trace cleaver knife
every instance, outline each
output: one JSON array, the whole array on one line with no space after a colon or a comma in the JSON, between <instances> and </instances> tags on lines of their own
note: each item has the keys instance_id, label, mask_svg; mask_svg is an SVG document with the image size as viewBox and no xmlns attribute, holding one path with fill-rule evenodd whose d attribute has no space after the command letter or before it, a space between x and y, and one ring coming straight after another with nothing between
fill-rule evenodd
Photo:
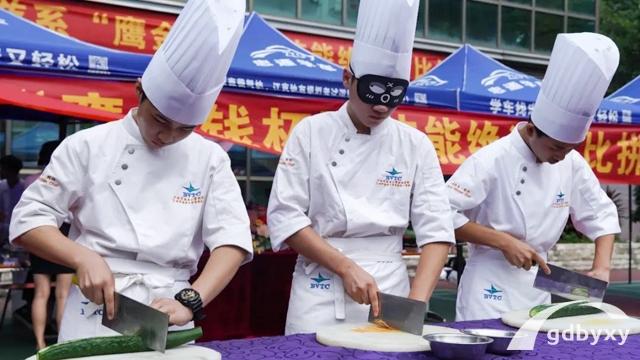
<instances>
[{"instance_id":1,"label":"cleaver knife","mask_svg":"<svg viewBox=\"0 0 640 360\"><path fill-rule=\"evenodd\" d=\"M107 316L106 303L102 308L103 312L102 321L102 325L107 327L123 335L137 335L141 337L143 344L153 350L165 353L169 323L169 315L117 292L114 293L114 317L110 321ZM73 283L78 285L78 281L75 274L73 278Z\"/></svg>"},{"instance_id":2,"label":"cleaver knife","mask_svg":"<svg viewBox=\"0 0 640 360\"><path fill-rule=\"evenodd\" d=\"M548 276L540 266L539 266L533 287L572 301L579 300L587 300L591 302L602 302L606 290L608 286L608 282L603 281L577 272L572 271L547 263L551 272Z\"/></svg>"},{"instance_id":3,"label":"cleaver knife","mask_svg":"<svg viewBox=\"0 0 640 360\"><path fill-rule=\"evenodd\" d=\"M427 306L426 302L411 299L383 293L378 293L379 303L379 315L376 319L373 314L373 307L370 307L368 322L380 325L385 325L391 328L416 335L422 336L424 324L424 319Z\"/></svg>"}]
</instances>

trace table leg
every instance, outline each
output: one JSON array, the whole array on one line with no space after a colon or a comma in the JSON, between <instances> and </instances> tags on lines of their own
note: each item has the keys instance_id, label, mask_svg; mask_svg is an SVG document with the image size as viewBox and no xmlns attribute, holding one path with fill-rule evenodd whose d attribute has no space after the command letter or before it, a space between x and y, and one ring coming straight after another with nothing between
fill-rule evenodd
<instances>
[{"instance_id":1,"label":"table leg","mask_svg":"<svg viewBox=\"0 0 640 360\"><path fill-rule=\"evenodd\" d=\"M0 320L0 330L1 330L4 324L5 317L9 302L11 298L11 293L12 289L10 288L9 287L7 294L4 306L3 307L3 311Z\"/></svg>"}]
</instances>

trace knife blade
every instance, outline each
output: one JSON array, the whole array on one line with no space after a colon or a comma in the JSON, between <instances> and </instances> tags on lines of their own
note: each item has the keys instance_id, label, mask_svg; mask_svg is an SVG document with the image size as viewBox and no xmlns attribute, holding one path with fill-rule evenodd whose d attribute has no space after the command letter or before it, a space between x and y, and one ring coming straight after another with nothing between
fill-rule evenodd
<instances>
[{"instance_id":1,"label":"knife blade","mask_svg":"<svg viewBox=\"0 0 640 360\"><path fill-rule=\"evenodd\" d=\"M384 293L378 293L379 303L379 317L373 316L373 307L370 307L368 322L380 325L380 320L385 325L391 328L416 335L422 336L425 315L427 306L426 302L406 298Z\"/></svg>"},{"instance_id":2,"label":"knife blade","mask_svg":"<svg viewBox=\"0 0 640 360\"><path fill-rule=\"evenodd\" d=\"M533 287L550 293L569 300L587 300L593 302L602 302L609 283L577 272L547 263L551 272L548 276L541 267L539 267L534 282Z\"/></svg>"},{"instance_id":3,"label":"knife blade","mask_svg":"<svg viewBox=\"0 0 640 360\"><path fill-rule=\"evenodd\" d=\"M169 315L117 292L114 292L114 316L110 321L107 316L106 304L103 305L102 325L107 327L123 335L137 335L141 337L143 344L153 350L164 353L166 349L166 345L169 323ZM78 280L75 274L72 280L75 285L78 285Z\"/></svg>"}]
</instances>

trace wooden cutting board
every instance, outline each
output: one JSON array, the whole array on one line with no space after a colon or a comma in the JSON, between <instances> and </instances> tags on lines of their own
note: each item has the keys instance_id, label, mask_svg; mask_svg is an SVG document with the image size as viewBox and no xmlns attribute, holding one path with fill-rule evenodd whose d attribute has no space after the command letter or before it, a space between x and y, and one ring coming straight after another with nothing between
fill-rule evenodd
<instances>
[{"instance_id":1,"label":"wooden cutting board","mask_svg":"<svg viewBox=\"0 0 640 360\"><path fill-rule=\"evenodd\" d=\"M221 360L223 356L218 352L201 346L191 345L184 345L173 349L166 350L164 354L162 353L153 351L133 353L108 355L86 357L78 358L81 360ZM37 360L36 355L35 355L25 360Z\"/></svg>"},{"instance_id":2,"label":"wooden cutting board","mask_svg":"<svg viewBox=\"0 0 640 360\"><path fill-rule=\"evenodd\" d=\"M374 324L368 323L357 323L355 324L343 324L331 326L320 330L316 334L317 341L323 345L370 351L395 352L421 352L430 350L430 343L419 336L395 330L382 329ZM423 335L438 333L459 333L459 331L454 329L444 327L425 325L423 329Z\"/></svg>"},{"instance_id":3,"label":"wooden cutting board","mask_svg":"<svg viewBox=\"0 0 640 360\"><path fill-rule=\"evenodd\" d=\"M579 316L546 320L543 324L539 331L542 332L556 331L561 332L566 331L567 334L578 334L578 329L589 331L600 331L604 335L608 331L617 331L615 332L629 330L628 335L640 334L640 320L628 317L624 319L613 319L608 315L603 313L601 314L583 315ZM502 321L505 325L520 329L530 319L529 310L519 310L505 313L502 317Z\"/></svg>"}]
</instances>

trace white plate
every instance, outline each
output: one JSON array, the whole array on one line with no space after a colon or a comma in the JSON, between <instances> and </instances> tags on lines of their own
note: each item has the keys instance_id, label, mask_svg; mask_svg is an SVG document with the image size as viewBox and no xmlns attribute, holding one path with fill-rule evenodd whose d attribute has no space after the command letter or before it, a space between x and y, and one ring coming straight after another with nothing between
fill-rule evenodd
<instances>
[{"instance_id":1,"label":"white plate","mask_svg":"<svg viewBox=\"0 0 640 360\"><path fill-rule=\"evenodd\" d=\"M133 353L108 355L86 357L78 358L82 360L222 360L221 353L201 346L193 345L184 345L177 348L166 350L164 354L162 353L153 351ZM32 356L26 360L36 360L36 355Z\"/></svg>"}]
</instances>

